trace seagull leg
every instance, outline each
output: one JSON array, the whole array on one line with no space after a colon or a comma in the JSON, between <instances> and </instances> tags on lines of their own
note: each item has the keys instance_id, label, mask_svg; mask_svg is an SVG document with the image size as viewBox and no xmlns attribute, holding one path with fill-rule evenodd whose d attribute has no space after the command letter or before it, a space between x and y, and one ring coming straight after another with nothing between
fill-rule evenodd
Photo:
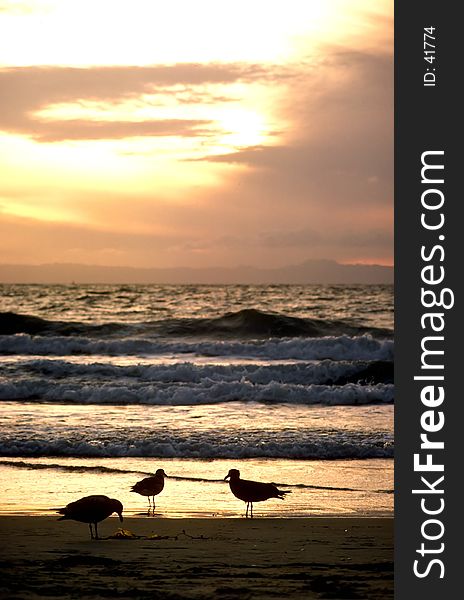
<instances>
[{"instance_id":1,"label":"seagull leg","mask_svg":"<svg viewBox=\"0 0 464 600\"><path fill-rule=\"evenodd\" d=\"M99 539L98 535L97 522L94 523L95 529L95 539L99 540L97 539Z\"/></svg>"},{"instance_id":2,"label":"seagull leg","mask_svg":"<svg viewBox=\"0 0 464 600\"><path fill-rule=\"evenodd\" d=\"M248 518L249 502L247 502L246 509L246 518Z\"/></svg>"},{"instance_id":3,"label":"seagull leg","mask_svg":"<svg viewBox=\"0 0 464 600\"><path fill-rule=\"evenodd\" d=\"M90 522L89 525L91 539L94 539L92 525Z\"/></svg>"},{"instance_id":4,"label":"seagull leg","mask_svg":"<svg viewBox=\"0 0 464 600\"><path fill-rule=\"evenodd\" d=\"M251 507L251 518L253 518L253 502L250 503Z\"/></svg>"}]
</instances>

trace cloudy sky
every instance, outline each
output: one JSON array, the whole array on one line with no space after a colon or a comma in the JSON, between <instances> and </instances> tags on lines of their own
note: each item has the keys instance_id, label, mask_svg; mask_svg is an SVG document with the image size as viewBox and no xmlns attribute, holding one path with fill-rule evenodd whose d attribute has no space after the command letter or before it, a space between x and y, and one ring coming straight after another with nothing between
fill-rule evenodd
<instances>
[{"instance_id":1,"label":"cloudy sky","mask_svg":"<svg viewBox=\"0 0 464 600\"><path fill-rule=\"evenodd\" d=\"M344 262L392 264L393 162L393 1L341 0L75 0L0 1L0 250L2 263L78 262L87 264L150 267L241 265L276 267L315 258L329 258Z\"/></svg>"}]
</instances>

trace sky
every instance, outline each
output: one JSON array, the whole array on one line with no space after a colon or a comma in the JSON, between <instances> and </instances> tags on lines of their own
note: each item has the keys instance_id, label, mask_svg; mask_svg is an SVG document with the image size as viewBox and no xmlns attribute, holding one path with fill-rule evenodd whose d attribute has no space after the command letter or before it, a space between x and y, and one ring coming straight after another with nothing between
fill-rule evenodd
<instances>
[{"instance_id":1,"label":"sky","mask_svg":"<svg viewBox=\"0 0 464 600\"><path fill-rule=\"evenodd\" d=\"M99 265L166 268L252 265L273 268L323 257L341 262L391 265L393 261L393 1L341 0L168 0L62 0L0 1L0 262L6 264L76 263Z\"/></svg>"}]
</instances>

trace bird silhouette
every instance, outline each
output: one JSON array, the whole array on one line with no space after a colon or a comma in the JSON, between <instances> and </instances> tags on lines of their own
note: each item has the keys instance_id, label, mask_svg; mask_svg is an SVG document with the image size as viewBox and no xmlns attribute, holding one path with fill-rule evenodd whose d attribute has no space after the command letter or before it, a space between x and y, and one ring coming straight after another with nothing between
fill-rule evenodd
<instances>
[{"instance_id":1,"label":"bird silhouette","mask_svg":"<svg viewBox=\"0 0 464 600\"><path fill-rule=\"evenodd\" d=\"M248 518L248 514L250 509L250 518L253 518L253 503L267 500L271 498L285 499L285 494L292 493L288 491L279 490L274 483L265 483L246 480L240 478L240 471L236 469L230 469L224 480L229 479L229 483L230 489L234 496L247 503L246 518Z\"/></svg>"},{"instance_id":2,"label":"bird silhouette","mask_svg":"<svg viewBox=\"0 0 464 600\"><path fill-rule=\"evenodd\" d=\"M148 497L149 507L148 512L155 510L155 496L159 494L164 488L164 477L167 477L163 469L158 469L154 475L143 479L132 486L130 491Z\"/></svg>"},{"instance_id":3,"label":"bird silhouette","mask_svg":"<svg viewBox=\"0 0 464 600\"><path fill-rule=\"evenodd\" d=\"M91 495L70 503L64 508L57 509L57 513L64 515L57 520L73 520L89 524L90 533L91 539L99 539L97 524L107 518L113 513L117 513L121 522L123 521L122 510L123 512L123 505L119 500L110 498L104 495ZM95 528L95 537L92 528L92 523Z\"/></svg>"}]
</instances>

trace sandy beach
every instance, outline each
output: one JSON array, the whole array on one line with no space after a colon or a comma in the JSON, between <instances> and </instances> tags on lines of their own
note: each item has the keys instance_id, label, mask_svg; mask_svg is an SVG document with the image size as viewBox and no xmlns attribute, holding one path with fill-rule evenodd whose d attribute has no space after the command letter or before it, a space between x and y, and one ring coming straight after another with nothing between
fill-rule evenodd
<instances>
[{"instance_id":1,"label":"sandy beach","mask_svg":"<svg viewBox=\"0 0 464 600\"><path fill-rule=\"evenodd\" d=\"M184 599L229 598L254 599L281 598L384 599L393 597L393 520L388 518L355 519L351 518L265 519L168 519L126 518L123 524L113 517L100 524L100 541L90 541L87 525L69 521L60 523L53 517L37 517L1 516L0 521L2 575L0 581L0 597L5 598L147 598ZM118 531L120 525L137 537L117 539L111 537Z\"/></svg>"}]
</instances>

